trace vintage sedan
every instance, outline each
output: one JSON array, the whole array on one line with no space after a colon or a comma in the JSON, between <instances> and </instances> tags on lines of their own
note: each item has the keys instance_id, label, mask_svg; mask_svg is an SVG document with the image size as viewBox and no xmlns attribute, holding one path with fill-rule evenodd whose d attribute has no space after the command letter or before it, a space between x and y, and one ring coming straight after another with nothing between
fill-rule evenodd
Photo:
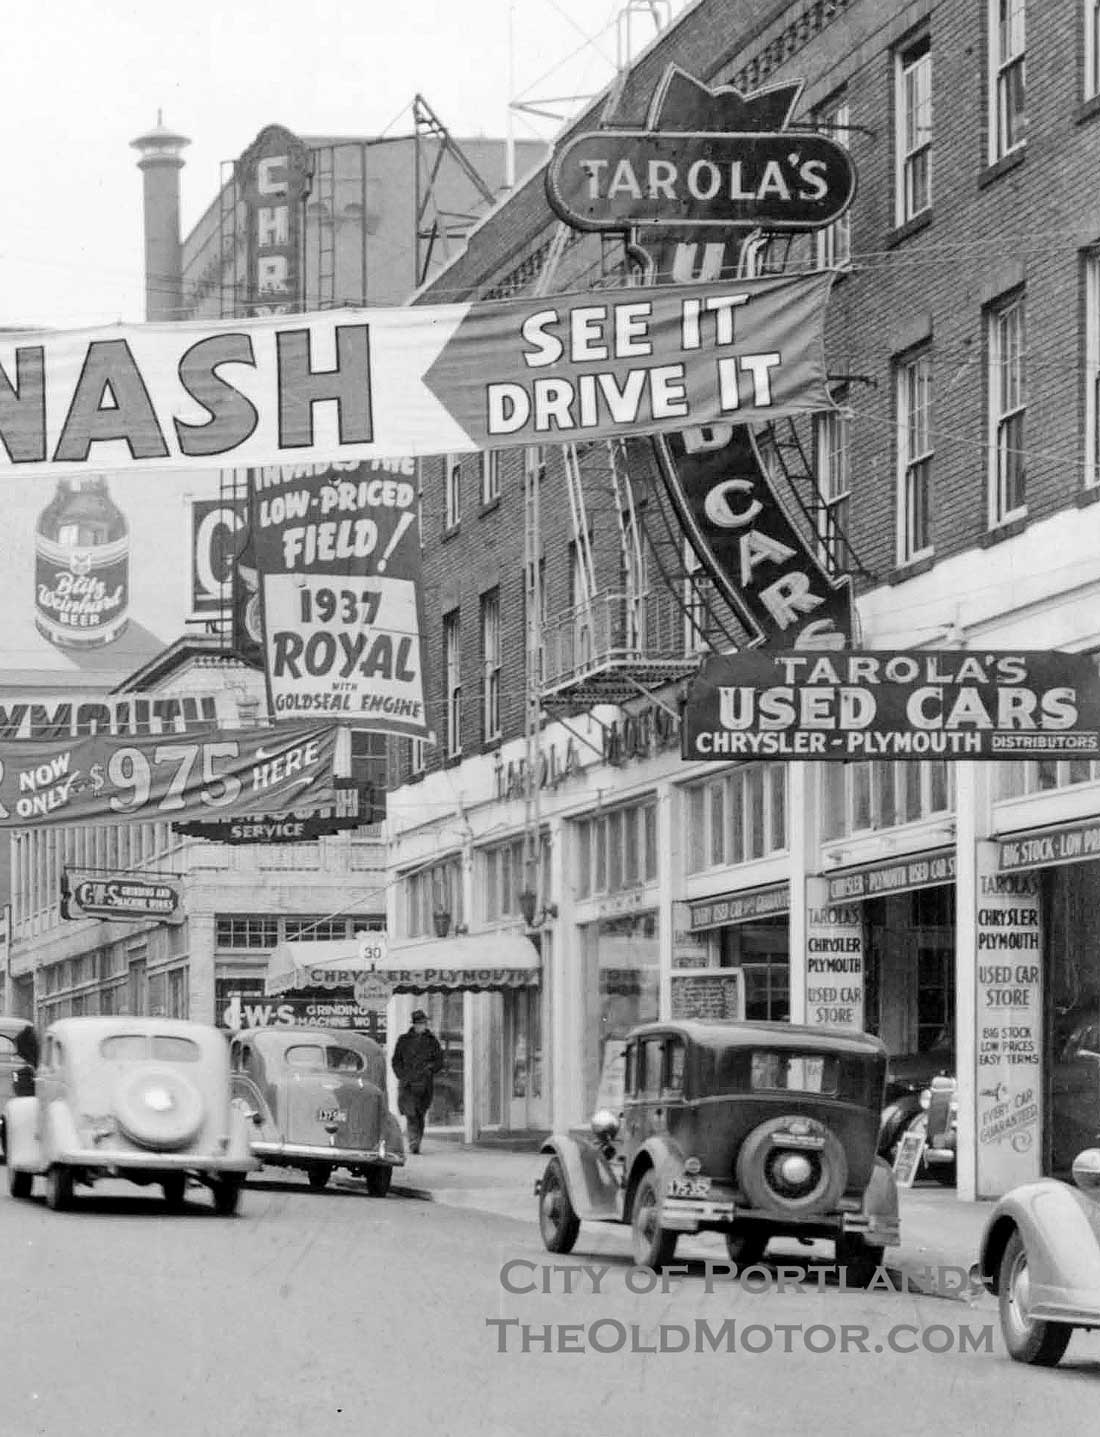
<instances>
[{"instance_id":1,"label":"vintage sedan","mask_svg":"<svg viewBox=\"0 0 1100 1437\"><path fill-rule=\"evenodd\" d=\"M305 1170L311 1187L322 1190L338 1167L365 1178L369 1194L383 1198L389 1190L393 1169L405 1163L404 1139L398 1118L388 1109L385 1052L373 1039L356 1032L280 1025L239 1031L231 1040L230 1060L234 1096L246 1107L253 1124L252 1150L263 1166L282 1166Z\"/></svg>"},{"instance_id":2,"label":"vintage sedan","mask_svg":"<svg viewBox=\"0 0 1100 1437\"><path fill-rule=\"evenodd\" d=\"M189 1179L210 1187L218 1213L234 1214L245 1175L257 1165L249 1149L250 1131L246 1115L231 1099L228 1060L224 1039L215 1027L181 1020L107 1016L63 1018L47 1028L35 1081L35 1095L15 1098L6 1105L9 1189L14 1198L30 1198L36 1176L45 1176L48 1205L55 1210L70 1206L75 1186L90 1186L102 1178L124 1178L141 1185L159 1184L169 1205L180 1206Z\"/></svg>"},{"instance_id":3,"label":"vintage sedan","mask_svg":"<svg viewBox=\"0 0 1100 1437\"><path fill-rule=\"evenodd\" d=\"M1054 1367L1065 1353L1074 1329L1100 1329L1100 1148L1080 1151L1071 1168L1075 1185L1047 1178L1014 1188L997 1202L987 1221L981 1242L979 1260L972 1272L998 1300L1001 1330L1010 1356L1020 1363Z\"/></svg>"},{"instance_id":4,"label":"vintage sedan","mask_svg":"<svg viewBox=\"0 0 1100 1437\"><path fill-rule=\"evenodd\" d=\"M12 1098L33 1095L35 1090L34 1076L38 1058L39 1045L35 1028L28 1020L0 1015L0 1154L6 1153L5 1123L2 1114L3 1106Z\"/></svg>"},{"instance_id":5,"label":"vintage sedan","mask_svg":"<svg viewBox=\"0 0 1100 1437\"><path fill-rule=\"evenodd\" d=\"M779 1023L677 1021L645 1025L632 1031L626 1044L623 1112L598 1111L590 1127L550 1137L542 1148L549 1160L536 1186L541 1234L548 1250L566 1253L575 1245L582 1220L631 1224L634 1261L655 1268L671 1261L679 1233L723 1232L730 1258L741 1269L761 1260L772 1237L831 1238L851 1284L867 1283L881 1262L885 1246L899 1243L898 1195L893 1172L875 1151L886 1071L886 1048L872 1036Z\"/></svg>"}]
</instances>

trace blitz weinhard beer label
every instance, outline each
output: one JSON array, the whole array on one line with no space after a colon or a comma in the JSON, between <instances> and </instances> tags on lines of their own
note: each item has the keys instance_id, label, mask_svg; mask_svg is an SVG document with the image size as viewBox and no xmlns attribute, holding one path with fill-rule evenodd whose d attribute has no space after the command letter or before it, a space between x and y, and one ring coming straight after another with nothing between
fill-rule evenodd
<instances>
[{"instance_id":1,"label":"blitz weinhard beer label","mask_svg":"<svg viewBox=\"0 0 1100 1437\"><path fill-rule=\"evenodd\" d=\"M104 475L81 475L60 478L52 501L39 515L35 542L35 622L40 633L60 648L93 648L117 640L128 624L129 582L129 528L125 516L111 498Z\"/></svg>"}]
</instances>

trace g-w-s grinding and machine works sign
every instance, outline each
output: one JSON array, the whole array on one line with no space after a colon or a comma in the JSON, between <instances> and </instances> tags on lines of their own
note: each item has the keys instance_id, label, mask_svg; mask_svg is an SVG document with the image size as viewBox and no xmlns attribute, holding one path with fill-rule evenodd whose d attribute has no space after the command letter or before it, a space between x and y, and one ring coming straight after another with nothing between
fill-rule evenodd
<instances>
[{"instance_id":1,"label":"g-w-s grinding and machine works sign","mask_svg":"<svg viewBox=\"0 0 1100 1437\"><path fill-rule=\"evenodd\" d=\"M625 232L628 251L642 263L647 282L659 287L693 279L712 283L743 271L743 242L752 231L810 231L832 224L847 210L856 192L856 171L841 140L790 125L803 83L782 83L746 96L729 86L712 89L671 65L654 91L644 126L622 125L621 96L614 98L600 129L570 137L553 156L545 179L549 204L564 221L578 229ZM789 512L749 424L783 417L774 410L756 416L745 411L659 433L652 440L661 481L693 552L747 632L747 647L840 649L851 645L854 623L848 577L830 573L819 556L819 540Z\"/></svg>"},{"instance_id":2,"label":"g-w-s grinding and machine works sign","mask_svg":"<svg viewBox=\"0 0 1100 1437\"><path fill-rule=\"evenodd\" d=\"M258 582L270 710L278 718L311 718L321 714L351 720L359 727L425 737L423 628L419 590L421 567L416 483L409 479L383 475L366 465L275 466L254 472L250 479L249 527Z\"/></svg>"},{"instance_id":3,"label":"g-w-s grinding and machine works sign","mask_svg":"<svg viewBox=\"0 0 1100 1437\"><path fill-rule=\"evenodd\" d=\"M179 884L160 880L155 882L130 875L118 875L108 878L81 877L78 872L71 872L62 891L61 914L65 919L96 918L123 921L140 921L154 918L170 922L182 922L181 895Z\"/></svg>"},{"instance_id":4,"label":"g-w-s grinding and machine works sign","mask_svg":"<svg viewBox=\"0 0 1100 1437\"><path fill-rule=\"evenodd\" d=\"M765 653L757 651L708 657L691 685L684 713L682 757L720 761L755 756L818 760L879 759L1026 759L1100 754L1100 677L1095 660L1088 655L1029 651L995 653L950 651L807 653Z\"/></svg>"},{"instance_id":5,"label":"g-w-s grinding and machine works sign","mask_svg":"<svg viewBox=\"0 0 1100 1437\"><path fill-rule=\"evenodd\" d=\"M104 734L72 740L47 742L29 740L0 746L0 829L59 824L224 818L332 804L335 793L333 771L336 730L331 724L324 727L298 725L261 730L138 737Z\"/></svg>"},{"instance_id":6,"label":"g-w-s grinding and machine works sign","mask_svg":"<svg viewBox=\"0 0 1100 1437\"><path fill-rule=\"evenodd\" d=\"M592 439L714 423L724 419L755 420L833 407L826 388L822 322L832 274L822 273L650 290L637 288L490 303L349 310L232 320L0 335L0 473L73 474L96 469L227 467L367 460Z\"/></svg>"}]
</instances>

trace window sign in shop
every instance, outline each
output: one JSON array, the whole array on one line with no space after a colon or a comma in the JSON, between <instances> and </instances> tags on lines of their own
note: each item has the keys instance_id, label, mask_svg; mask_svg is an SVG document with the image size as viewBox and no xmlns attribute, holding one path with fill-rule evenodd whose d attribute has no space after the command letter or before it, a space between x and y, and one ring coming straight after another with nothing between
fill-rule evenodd
<instances>
[{"instance_id":1,"label":"window sign in shop","mask_svg":"<svg viewBox=\"0 0 1100 1437\"><path fill-rule=\"evenodd\" d=\"M1100 823L1095 820L1068 825L1044 833L1001 839L998 848L998 869L1004 873L1100 857Z\"/></svg>"},{"instance_id":2,"label":"window sign in shop","mask_svg":"<svg viewBox=\"0 0 1100 1437\"><path fill-rule=\"evenodd\" d=\"M713 928L732 923L746 922L789 911L790 905L789 885L781 884L767 888L729 893L691 904L691 929L696 930Z\"/></svg>"},{"instance_id":3,"label":"window sign in shop","mask_svg":"<svg viewBox=\"0 0 1100 1437\"><path fill-rule=\"evenodd\" d=\"M691 926L691 912L690 905L678 902L673 904L673 944L671 964L673 969L704 969L710 966L711 940L705 931L694 930Z\"/></svg>"},{"instance_id":4,"label":"window sign in shop","mask_svg":"<svg viewBox=\"0 0 1100 1437\"><path fill-rule=\"evenodd\" d=\"M815 653L745 651L708 657L692 683L684 713L682 757L692 760L763 756L840 761L854 759L1022 760L1063 756L1086 757L1100 753L1100 671L1090 655L1043 651L968 653L955 651Z\"/></svg>"},{"instance_id":5,"label":"window sign in shop","mask_svg":"<svg viewBox=\"0 0 1100 1437\"><path fill-rule=\"evenodd\" d=\"M611 1039L606 1042L603 1054L603 1064L595 1106L595 1110L606 1109L616 1114L620 1114L624 1108L626 1054L627 1044L625 1040Z\"/></svg>"},{"instance_id":6,"label":"window sign in shop","mask_svg":"<svg viewBox=\"0 0 1100 1437\"><path fill-rule=\"evenodd\" d=\"M697 973L673 972L670 982L670 1015L672 1019L692 1019L704 1021L725 1021L743 1019L744 1013L742 975L738 968Z\"/></svg>"},{"instance_id":7,"label":"window sign in shop","mask_svg":"<svg viewBox=\"0 0 1100 1437\"><path fill-rule=\"evenodd\" d=\"M862 907L858 904L829 904L824 880L812 877L807 879L806 945L806 1022L861 1031L864 1026L864 928Z\"/></svg>"},{"instance_id":8,"label":"window sign in shop","mask_svg":"<svg viewBox=\"0 0 1100 1437\"><path fill-rule=\"evenodd\" d=\"M897 860L871 864L829 875L826 880L828 903L838 903L848 900L878 897L923 887L940 885L953 882L956 874L956 859L954 851L938 851Z\"/></svg>"},{"instance_id":9,"label":"window sign in shop","mask_svg":"<svg viewBox=\"0 0 1100 1437\"><path fill-rule=\"evenodd\" d=\"M1041 1175L1040 1123L1042 1083L1042 937L1039 887L1037 875L997 873L997 844L982 842L977 845L976 998L977 1065L976 1070L977 1197L992 1197Z\"/></svg>"}]
</instances>

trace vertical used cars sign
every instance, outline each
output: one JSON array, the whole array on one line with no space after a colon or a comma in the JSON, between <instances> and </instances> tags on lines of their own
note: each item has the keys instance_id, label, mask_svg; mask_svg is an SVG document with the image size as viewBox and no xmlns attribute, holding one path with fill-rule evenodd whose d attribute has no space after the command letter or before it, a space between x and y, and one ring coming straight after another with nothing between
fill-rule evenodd
<instances>
[{"instance_id":1,"label":"vertical used cars sign","mask_svg":"<svg viewBox=\"0 0 1100 1437\"><path fill-rule=\"evenodd\" d=\"M684 759L728 759L758 756L821 760L880 759L1026 759L1100 756L1100 673L1094 656L1047 651L981 652L945 651L857 651L837 653L755 651L709 657L692 683L685 706L682 749Z\"/></svg>"}]
</instances>

